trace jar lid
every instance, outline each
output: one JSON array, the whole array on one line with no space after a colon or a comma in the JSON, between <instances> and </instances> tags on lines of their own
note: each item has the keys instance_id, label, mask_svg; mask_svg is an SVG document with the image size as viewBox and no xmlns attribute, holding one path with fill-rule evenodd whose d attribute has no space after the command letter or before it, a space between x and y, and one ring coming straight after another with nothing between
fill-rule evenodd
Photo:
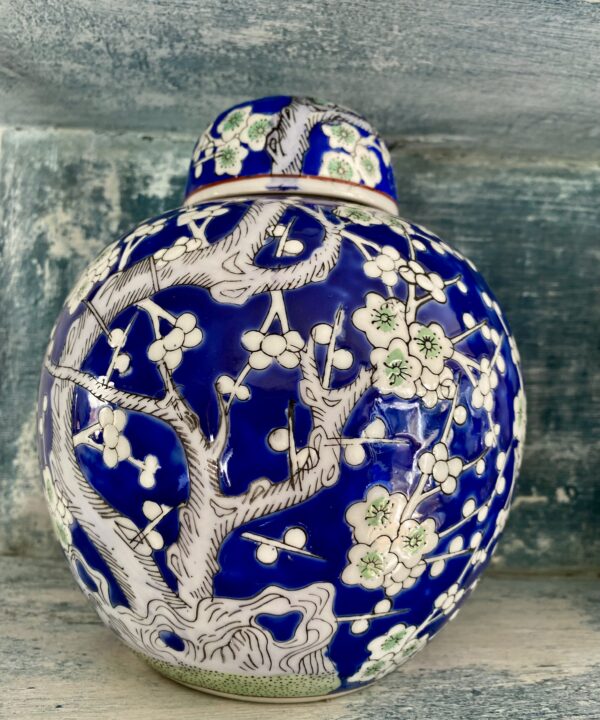
<instances>
[{"instance_id":1,"label":"jar lid","mask_svg":"<svg viewBox=\"0 0 600 720\"><path fill-rule=\"evenodd\" d=\"M375 129L361 116L346 108L308 98L276 96L241 103L222 113L200 137L193 152L186 188L186 204L234 196L279 193L308 195L340 199L373 207L398 215L396 187L389 152Z\"/></svg>"}]
</instances>

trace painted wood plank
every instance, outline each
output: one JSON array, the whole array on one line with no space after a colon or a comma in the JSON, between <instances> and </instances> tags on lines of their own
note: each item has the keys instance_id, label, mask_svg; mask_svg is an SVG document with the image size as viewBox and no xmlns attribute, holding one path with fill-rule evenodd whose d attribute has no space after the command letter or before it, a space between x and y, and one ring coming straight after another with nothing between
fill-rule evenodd
<instances>
[{"instance_id":1,"label":"painted wood plank","mask_svg":"<svg viewBox=\"0 0 600 720\"><path fill-rule=\"evenodd\" d=\"M123 3L111 0L4 0L0 1L0 123L48 124L116 129L177 130L199 133L216 113L232 103L266 95L290 92L326 97L367 113L386 134L438 136L487 145L598 157L600 6L591 0L575 0L555 2L440 0L424 3L407 0L385 3L368 0L346 0L342 4L304 0L286 4L269 0L231 0L224 4L218 0Z\"/></svg>"},{"instance_id":2,"label":"painted wood plank","mask_svg":"<svg viewBox=\"0 0 600 720\"><path fill-rule=\"evenodd\" d=\"M600 718L600 701L597 690L600 679L600 581L596 578L553 578L535 579L486 577L458 617L419 656L372 688L325 703L290 705L284 711L295 720L315 720L326 716L330 720L489 720L505 718L524 720L579 720ZM16 720L50 716L67 720L100 720L126 717L133 720L176 713L178 720L202 718L237 720L275 720L281 716L282 707L223 700L181 687L159 676L136 657L102 625L70 577L64 561L1 558L0 563L0 585L3 589L3 612L0 616L0 715Z\"/></svg>"},{"instance_id":3,"label":"painted wood plank","mask_svg":"<svg viewBox=\"0 0 600 720\"><path fill-rule=\"evenodd\" d=\"M403 213L432 228L469 255L483 271L507 312L522 351L529 402L529 433L522 478L509 527L496 559L500 567L545 571L597 567L600 554L600 496L596 479L600 458L599 348L600 303L598 223L599 217L600 167L592 162L553 160L461 149L414 142L397 144L393 150ZM58 555L41 497L35 449L34 409L39 367L50 329L64 296L82 267L102 246L143 218L178 204L193 140L191 136L34 129L5 129L0 148L0 305L4 310L0 318L0 397L0 553L46 556Z\"/></svg>"}]
</instances>

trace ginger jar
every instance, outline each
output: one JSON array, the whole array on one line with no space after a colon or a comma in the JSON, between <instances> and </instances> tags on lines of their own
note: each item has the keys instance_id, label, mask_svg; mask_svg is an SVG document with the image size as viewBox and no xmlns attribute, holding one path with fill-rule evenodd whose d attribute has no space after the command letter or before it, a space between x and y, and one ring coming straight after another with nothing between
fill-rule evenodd
<instances>
[{"instance_id":1,"label":"ginger jar","mask_svg":"<svg viewBox=\"0 0 600 720\"><path fill-rule=\"evenodd\" d=\"M433 233L400 217L389 154L383 141L366 120L349 110L316 100L280 96L243 103L221 114L200 138L193 153L183 206L141 223L111 245L88 267L67 299L52 335L42 373L39 406L41 468L51 516L74 577L107 626L155 669L181 683L220 695L275 701L318 699L358 689L392 672L422 648L456 615L491 557L506 521L524 440L525 402L517 349L499 305L472 263Z\"/></svg>"}]
</instances>

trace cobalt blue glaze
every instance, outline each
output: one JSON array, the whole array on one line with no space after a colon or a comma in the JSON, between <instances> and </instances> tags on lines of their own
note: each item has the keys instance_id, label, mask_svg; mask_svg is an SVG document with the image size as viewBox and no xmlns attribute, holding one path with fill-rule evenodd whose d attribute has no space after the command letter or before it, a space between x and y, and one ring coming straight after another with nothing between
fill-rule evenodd
<instances>
[{"instance_id":1,"label":"cobalt blue glaze","mask_svg":"<svg viewBox=\"0 0 600 720\"><path fill-rule=\"evenodd\" d=\"M247 698L310 699L355 689L392 671L419 650L458 610L488 562L504 526L523 448L525 403L516 347L494 296L472 264L430 232L384 211L395 194L386 148L364 121L350 112L308 100L269 98L237 106L245 110L232 132L224 124L232 110L219 117L199 146L215 145L200 173L194 168L203 151L194 153L184 206L142 224L106 249L84 274L65 304L50 341L40 387L40 455L46 494L57 533L78 582L105 622L132 648L167 676L203 690ZM230 183L215 185L216 159L224 127L229 143L253 141ZM367 184L357 170L356 142L373 143L377 183ZM353 166L354 179L338 182L320 172L331 151ZM268 162L298 169L294 194L274 185ZM247 129L273 113L284 123L269 119L253 136ZM208 189L213 200L198 197Z\"/></svg>"}]
</instances>

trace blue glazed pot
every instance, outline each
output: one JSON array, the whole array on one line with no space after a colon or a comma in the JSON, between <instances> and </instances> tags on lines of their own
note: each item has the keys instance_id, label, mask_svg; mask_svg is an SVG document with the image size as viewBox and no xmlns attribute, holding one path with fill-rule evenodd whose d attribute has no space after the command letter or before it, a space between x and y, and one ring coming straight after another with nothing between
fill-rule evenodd
<instances>
[{"instance_id":1,"label":"blue glazed pot","mask_svg":"<svg viewBox=\"0 0 600 720\"><path fill-rule=\"evenodd\" d=\"M147 221L107 248L80 278L55 326L42 375L40 397L40 455L46 494L57 533L77 581L105 623L155 668L177 681L212 692L251 699L314 699L360 688L395 669L425 645L458 610L492 555L505 523L523 448L525 403L516 347L496 300L472 264L430 232L398 217L393 176L386 146L365 120L345 109L307 99L276 97L246 103L223 114L202 136L192 156L185 206Z\"/></svg>"}]
</instances>

